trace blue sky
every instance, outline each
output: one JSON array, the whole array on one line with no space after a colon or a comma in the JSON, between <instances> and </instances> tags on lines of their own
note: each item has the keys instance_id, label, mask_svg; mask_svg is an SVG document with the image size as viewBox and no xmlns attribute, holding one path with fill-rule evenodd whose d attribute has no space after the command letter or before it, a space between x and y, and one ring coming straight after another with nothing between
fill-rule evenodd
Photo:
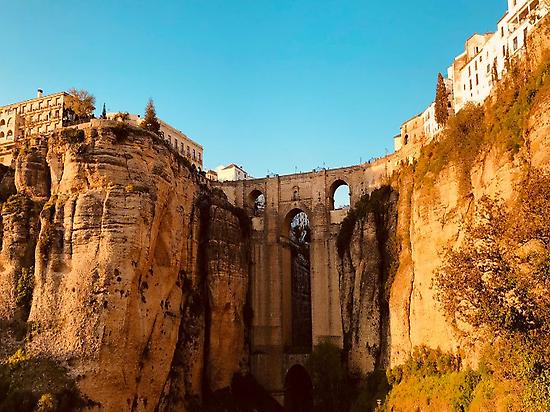
<instances>
[{"instance_id":1,"label":"blue sky","mask_svg":"<svg viewBox=\"0 0 550 412\"><path fill-rule=\"evenodd\" d=\"M3 40L0 67L0 105L33 97L39 87L50 93L74 87L87 89L96 96L98 111L105 101L108 110L142 113L148 98L153 97L159 116L202 144L205 150L205 168L233 162L243 165L253 176L262 177L268 172L284 174L321 167L347 166L392 152L392 139L402 122L425 108L433 98L437 72L444 72L454 57L461 52L466 38L475 32L492 31L506 8L506 0L457 0L450 2L434 0L379 2L360 0L231 0L129 1L1 0Z\"/></svg>"}]
</instances>

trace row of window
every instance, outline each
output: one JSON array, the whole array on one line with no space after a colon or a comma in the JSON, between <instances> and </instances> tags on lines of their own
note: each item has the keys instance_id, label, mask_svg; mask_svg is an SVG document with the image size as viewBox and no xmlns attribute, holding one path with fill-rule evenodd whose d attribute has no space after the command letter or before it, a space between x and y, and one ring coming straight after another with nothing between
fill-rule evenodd
<instances>
[{"instance_id":1,"label":"row of window","mask_svg":"<svg viewBox=\"0 0 550 412\"><path fill-rule=\"evenodd\" d=\"M60 105L61 103L61 97L54 98L56 99L41 100L37 102L24 105L21 106L21 113L29 112L31 111L43 109Z\"/></svg>"},{"instance_id":2,"label":"row of window","mask_svg":"<svg viewBox=\"0 0 550 412\"><path fill-rule=\"evenodd\" d=\"M190 146L186 146L183 142L179 141L176 139L172 140L171 136L168 136L168 140L170 144L174 146L179 152L185 155L186 154L188 158L192 158L194 160L198 160L199 162L203 162L201 158L202 156L200 151L193 149L190 148Z\"/></svg>"},{"instance_id":3,"label":"row of window","mask_svg":"<svg viewBox=\"0 0 550 412\"><path fill-rule=\"evenodd\" d=\"M0 110L0 117L3 113L10 114L17 114L19 109L19 113L22 114L38 110L46 109L51 107L55 107L61 105L61 97L58 97L54 99L53 98L45 100L41 100L33 103L23 104L18 107L11 107L4 110Z\"/></svg>"},{"instance_id":4,"label":"row of window","mask_svg":"<svg viewBox=\"0 0 550 412\"><path fill-rule=\"evenodd\" d=\"M8 130L6 134L3 134L5 133L0 131L0 138L8 137L12 137L13 136L13 132L12 130Z\"/></svg>"}]
</instances>

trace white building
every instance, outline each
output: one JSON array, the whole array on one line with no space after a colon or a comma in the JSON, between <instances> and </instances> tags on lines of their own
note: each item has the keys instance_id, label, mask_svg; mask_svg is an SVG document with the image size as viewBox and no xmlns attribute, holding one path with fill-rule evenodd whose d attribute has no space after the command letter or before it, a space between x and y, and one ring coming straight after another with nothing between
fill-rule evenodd
<instances>
[{"instance_id":1,"label":"white building","mask_svg":"<svg viewBox=\"0 0 550 412\"><path fill-rule=\"evenodd\" d=\"M221 182L225 181L229 181L246 180L252 177L241 167L233 163L226 166L218 166L215 170L217 180Z\"/></svg>"},{"instance_id":2,"label":"white building","mask_svg":"<svg viewBox=\"0 0 550 412\"><path fill-rule=\"evenodd\" d=\"M171 146L200 170L202 170L203 164L203 147L191 139L186 135L158 118L160 125L160 134ZM123 113L108 113L106 118L113 120L118 120L127 122L135 126L141 126L142 118L138 115Z\"/></svg>"},{"instance_id":3,"label":"white building","mask_svg":"<svg viewBox=\"0 0 550 412\"><path fill-rule=\"evenodd\" d=\"M494 84L506 69L506 61L525 49L528 34L533 28L548 12L548 8L542 0L508 0L508 10L497 24L497 31L493 33L488 33L481 35L475 34L466 41L464 52L455 58L453 63L448 70L448 77L453 82L454 108L456 112L463 108L467 102L481 103L489 96Z\"/></svg>"},{"instance_id":4,"label":"white building","mask_svg":"<svg viewBox=\"0 0 550 412\"><path fill-rule=\"evenodd\" d=\"M435 113L435 102L432 102L425 110L422 114L423 119L424 137L425 139L423 143L429 143L442 129L441 125L437 124ZM448 107L449 113L453 112L454 110L453 104L454 100L453 84L450 79L445 79L445 84L448 94Z\"/></svg>"}]
</instances>

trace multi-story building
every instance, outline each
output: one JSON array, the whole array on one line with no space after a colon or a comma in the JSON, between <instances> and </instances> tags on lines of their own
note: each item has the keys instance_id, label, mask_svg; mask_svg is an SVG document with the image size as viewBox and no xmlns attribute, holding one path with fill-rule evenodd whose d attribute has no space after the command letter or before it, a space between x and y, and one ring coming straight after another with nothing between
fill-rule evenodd
<instances>
[{"instance_id":1,"label":"multi-story building","mask_svg":"<svg viewBox=\"0 0 550 412\"><path fill-rule=\"evenodd\" d=\"M203 167L203 147L191 139L185 134L159 119L160 127L160 135L179 153L185 157L201 171ZM139 126L142 121L141 115L122 113L107 113L107 119L120 120L125 121L135 126Z\"/></svg>"},{"instance_id":2,"label":"multi-story building","mask_svg":"<svg viewBox=\"0 0 550 412\"><path fill-rule=\"evenodd\" d=\"M468 103L482 103L490 94L495 84L502 76L506 70L508 61L525 50L529 33L549 12L549 0L508 0L508 10L497 24L497 30L493 33L475 34L466 41L464 51L456 57L447 72L446 86L449 93L450 105L450 110L455 113L459 111ZM441 129L435 118L435 103L432 103L422 114L411 119L402 125L400 135L393 138L396 152L409 144L423 144L429 142ZM420 123L423 124L423 140L418 140ZM417 118L422 115L422 122Z\"/></svg>"},{"instance_id":3,"label":"multi-story building","mask_svg":"<svg viewBox=\"0 0 550 412\"><path fill-rule=\"evenodd\" d=\"M16 141L28 137L39 134L44 134L63 127L66 120L65 107L68 93L62 92L44 96L43 91L39 89L36 98L0 107L0 162L6 165L10 165L12 160L12 153Z\"/></svg>"},{"instance_id":4,"label":"multi-story building","mask_svg":"<svg viewBox=\"0 0 550 412\"><path fill-rule=\"evenodd\" d=\"M489 96L494 84L502 75L506 69L506 62L517 54L524 51L527 43L528 34L547 13L548 9L545 3L541 0L508 0L508 10L498 23L496 32L482 35L476 34L466 41L464 52L456 58L448 70L448 77L453 82L454 104L456 112L463 108L468 102L481 103Z\"/></svg>"},{"instance_id":5,"label":"multi-story building","mask_svg":"<svg viewBox=\"0 0 550 412\"><path fill-rule=\"evenodd\" d=\"M400 134L394 138L394 146L396 152L406 145L422 143L425 137L424 132L424 122L423 113L417 115L403 123L401 127Z\"/></svg>"},{"instance_id":6,"label":"multi-story building","mask_svg":"<svg viewBox=\"0 0 550 412\"><path fill-rule=\"evenodd\" d=\"M241 167L233 163L226 166L221 166L217 167L215 171L217 180L221 182L225 181L229 181L246 180L252 177ZM213 174L210 175L213 176Z\"/></svg>"}]
</instances>

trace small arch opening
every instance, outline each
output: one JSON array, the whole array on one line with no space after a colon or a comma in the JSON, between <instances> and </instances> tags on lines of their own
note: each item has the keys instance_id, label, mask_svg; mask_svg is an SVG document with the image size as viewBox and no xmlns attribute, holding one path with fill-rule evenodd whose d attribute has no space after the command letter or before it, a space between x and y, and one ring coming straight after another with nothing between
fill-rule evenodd
<instances>
[{"instance_id":1,"label":"small arch opening","mask_svg":"<svg viewBox=\"0 0 550 412\"><path fill-rule=\"evenodd\" d=\"M7 137L11 137L13 134L12 130L8 130L7 135Z\"/></svg>"},{"instance_id":2,"label":"small arch opening","mask_svg":"<svg viewBox=\"0 0 550 412\"><path fill-rule=\"evenodd\" d=\"M404 145L407 145L409 141L409 137L407 133L404 137Z\"/></svg>"},{"instance_id":3,"label":"small arch opening","mask_svg":"<svg viewBox=\"0 0 550 412\"><path fill-rule=\"evenodd\" d=\"M0 126L4 126L6 123L4 119L1 119L0 122Z\"/></svg>"},{"instance_id":4,"label":"small arch opening","mask_svg":"<svg viewBox=\"0 0 550 412\"><path fill-rule=\"evenodd\" d=\"M249 205L252 210L254 215L259 215L263 213L265 209L266 205L266 197L261 191L256 189L252 191L249 195L248 200Z\"/></svg>"},{"instance_id":5,"label":"small arch opening","mask_svg":"<svg viewBox=\"0 0 550 412\"><path fill-rule=\"evenodd\" d=\"M351 202L351 192L349 186L344 180L338 180L332 184L331 189L331 210L349 209Z\"/></svg>"},{"instance_id":6,"label":"small arch opening","mask_svg":"<svg viewBox=\"0 0 550 412\"><path fill-rule=\"evenodd\" d=\"M313 387L311 379L306 369L302 365L296 364L289 369L285 377L284 410L290 412L309 412L313 411Z\"/></svg>"}]
</instances>

